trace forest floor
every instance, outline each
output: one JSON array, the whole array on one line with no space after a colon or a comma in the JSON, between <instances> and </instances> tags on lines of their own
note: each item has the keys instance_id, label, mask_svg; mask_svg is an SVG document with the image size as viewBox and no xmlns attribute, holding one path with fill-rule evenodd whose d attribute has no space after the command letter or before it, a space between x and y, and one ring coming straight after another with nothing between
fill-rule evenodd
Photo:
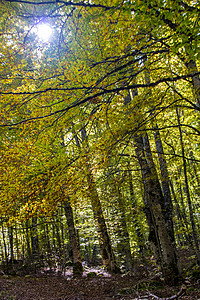
<instances>
[{"instance_id":1,"label":"forest floor","mask_svg":"<svg viewBox=\"0 0 200 300\"><path fill-rule=\"evenodd\" d=\"M118 299L144 299L159 299L161 298L168 299L172 296L177 295L181 289L181 285L175 287L165 285L161 280L153 278L149 278L145 272L141 272L136 274L119 275L110 275L104 272L99 272L98 268L92 270L88 268L88 274L85 273L81 278L77 277L73 277L70 273L61 276L49 274L43 274L20 276L16 276L6 275L0 276L0 300L83 300L87 299L91 300ZM186 291L178 298L174 298L172 299L193 300L200 300L200 284L198 280L191 282L187 279L185 287ZM158 297L157 298L150 295L150 293Z\"/></svg>"},{"instance_id":2,"label":"forest floor","mask_svg":"<svg viewBox=\"0 0 200 300\"><path fill-rule=\"evenodd\" d=\"M85 266L85 270L82 277L73 277L72 270L69 266L62 275L58 275L58 273L47 270L41 270L35 274L7 275L0 275L0 300L87 300L129 299L140 300L155 299L159 300L163 298L169 300L173 299L190 300L200 300L200 270L194 265L194 257L190 252L184 251L181 255L181 264L184 268L185 281L176 286L170 286L165 284L162 279L161 275L155 265L146 262L138 261L134 266L133 271L126 274L116 274L111 276L100 267L89 267ZM174 297L180 294L180 297Z\"/></svg>"}]
</instances>

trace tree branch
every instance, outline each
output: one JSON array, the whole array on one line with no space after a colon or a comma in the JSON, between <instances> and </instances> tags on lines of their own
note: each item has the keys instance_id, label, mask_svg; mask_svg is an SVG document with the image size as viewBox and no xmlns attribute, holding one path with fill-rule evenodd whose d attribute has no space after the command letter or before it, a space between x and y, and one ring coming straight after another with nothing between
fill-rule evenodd
<instances>
[{"instance_id":1,"label":"tree branch","mask_svg":"<svg viewBox=\"0 0 200 300\"><path fill-rule=\"evenodd\" d=\"M66 6L74 6L81 7L98 8L102 8L108 10L106 9L118 8L114 6L107 6L100 4L96 4L84 3L84 1L78 2L77 3L70 1L59 0L47 1L43 1L39 2L37 1L19 0L5 0L6 2L15 3L20 3L32 5L47 5L60 3L65 5Z\"/></svg>"}]
</instances>

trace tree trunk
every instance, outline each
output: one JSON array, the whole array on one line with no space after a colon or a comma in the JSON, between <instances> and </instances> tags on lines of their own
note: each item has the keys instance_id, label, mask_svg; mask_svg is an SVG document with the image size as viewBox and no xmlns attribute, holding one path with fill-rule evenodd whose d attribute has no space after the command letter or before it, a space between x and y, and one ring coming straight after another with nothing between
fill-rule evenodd
<instances>
[{"instance_id":1,"label":"tree trunk","mask_svg":"<svg viewBox=\"0 0 200 300\"><path fill-rule=\"evenodd\" d=\"M180 139L182 152L183 162L184 173L185 181L185 187L186 191L187 199L189 210L190 219L192 227L192 231L193 239L195 247L196 255L198 264L200 265L200 253L198 236L196 226L194 219L192 204L190 195L188 179L187 174L187 167L185 155L185 151L183 142L183 138L181 126L179 113L177 108L176 107L176 111L179 128Z\"/></svg>"},{"instance_id":2,"label":"tree trunk","mask_svg":"<svg viewBox=\"0 0 200 300\"><path fill-rule=\"evenodd\" d=\"M124 257L125 261L125 266L126 270L131 270L133 266L133 262L131 252L129 235L127 227L125 211L123 195L122 194L119 186L114 182L113 181L114 193L115 191L115 196L117 199L116 203L117 207L115 213L119 212L119 216L117 233L119 241L118 246L119 253L121 257Z\"/></svg>"},{"instance_id":3,"label":"tree trunk","mask_svg":"<svg viewBox=\"0 0 200 300\"><path fill-rule=\"evenodd\" d=\"M109 236L108 233L107 228L102 209L101 204L98 193L96 187L93 175L91 171L91 166L89 158L89 148L87 139L87 135L85 127L81 128L82 143L86 142L87 158L86 166L87 174L88 192L91 203L98 234L99 243L101 258L102 256L102 261L104 266L108 271L109 272L114 273L119 272L119 268L117 266L113 250L111 245L111 241ZM74 135L76 143L76 144L79 149L81 149L81 147L80 143L76 134Z\"/></svg>"},{"instance_id":4,"label":"tree trunk","mask_svg":"<svg viewBox=\"0 0 200 300\"><path fill-rule=\"evenodd\" d=\"M19 241L20 241L18 237L18 231L17 224L15 224L15 234L16 248L16 258L17 260L21 259L19 249ZM22 243L23 245L23 242Z\"/></svg>"},{"instance_id":5,"label":"tree trunk","mask_svg":"<svg viewBox=\"0 0 200 300\"><path fill-rule=\"evenodd\" d=\"M9 243L10 245L10 261L13 265L14 259L14 250L13 235L13 228L12 226L8 228Z\"/></svg>"},{"instance_id":6,"label":"tree trunk","mask_svg":"<svg viewBox=\"0 0 200 300\"><path fill-rule=\"evenodd\" d=\"M133 222L136 229L135 230L137 237L137 242L139 249L139 251L142 255L144 257L145 252L147 249L145 244L145 240L144 236L142 232L141 226L139 223L137 213L136 207L137 209L137 204L134 191L133 184L132 174L130 168L130 163L128 160L128 167L127 165L128 171L128 179L130 195L131 205L133 209L132 210L132 222Z\"/></svg>"},{"instance_id":7,"label":"tree trunk","mask_svg":"<svg viewBox=\"0 0 200 300\"><path fill-rule=\"evenodd\" d=\"M166 281L176 282L180 273L176 251L175 246L170 237L167 228L163 211L163 205L164 201L160 184L156 175L151 169L145 157L144 152L144 145L143 141L142 136L135 135L134 139L136 147L135 149L139 164L141 169L144 186L144 190L145 210L149 226L150 231L149 236L150 241L153 247L155 255L159 258L159 262L161 266L164 277Z\"/></svg>"},{"instance_id":8,"label":"tree trunk","mask_svg":"<svg viewBox=\"0 0 200 300\"><path fill-rule=\"evenodd\" d=\"M200 107L200 80L199 76L197 67L196 62L192 59L187 63L186 64L186 65L188 69L191 74L197 74L192 77L193 89L194 87L196 102L199 109Z\"/></svg>"},{"instance_id":9,"label":"tree trunk","mask_svg":"<svg viewBox=\"0 0 200 300\"><path fill-rule=\"evenodd\" d=\"M35 262L36 261L39 259L40 250L39 252L39 241L37 227L37 217L32 217L32 222L31 239L32 254L32 258Z\"/></svg>"},{"instance_id":10,"label":"tree trunk","mask_svg":"<svg viewBox=\"0 0 200 300\"><path fill-rule=\"evenodd\" d=\"M2 235L3 239L4 253L4 257L5 261L3 261L4 269L5 273L8 273L8 252L6 242L6 238L3 225L2 226Z\"/></svg>"},{"instance_id":11,"label":"tree trunk","mask_svg":"<svg viewBox=\"0 0 200 300\"><path fill-rule=\"evenodd\" d=\"M32 256L31 252L31 249L29 237L29 224L28 219L25 224L26 232L26 245L28 257L30 260Z\"/></svg>"},{"instance_id":12,"label":"tree trunk","mask_svg":"<svg viewBox=\"0 0 200 300\"><path fill-rule=\"evenodd\" d=\"M60 260L60 257L62 253L62 249L61 240L60 233L59 229L60 229L58 225L59 222L58 217L55 217L53 221L54 222L55 234L57 242L57 245L56 250Z\"/></svg>"},{"instance_id":13,"label":"tree trunk","mask_svg":"<svg viewBox=\"0 0 200 300\"><path fill-rule=\"evenodd\" d=\"M102 209L101 204L98 193L97 192L96 187L93 176L89 168L88 169L87 176L87 180L89 188L89 195L91 202L93 212L96 223L99 241L100 251L104 267L108 270L108 272L114 273L119 272L119 268L117 266L115 258L111 244L110 238L108 234L107 228Z\"/></svg>"},{"instance_id":14,"label":"tree trunk","mask_svg":"<svg viewBox=\"0 0 200 300\"><path fill-rule=\"evenodd\" d=\"M192 240L189 231L188 227L188 223L187 220L182 212L179 204L175 193L173 184L172 180L169 181L172 193L172 195L174 199L176 214L177 215L178 229L180 228L181 232L182 230L186 240L180 239L181 244L187 242L188 245L192 246Z\"/></svg>"},{"instance_id":15,"label":"tree trunk","mask_svg":"<svg viewBox=\"0 0 200 300\"><path fill-rule=\"evenodd\" d=\"M159 160L161 175L161 182L164 199L164 214L167 227L170 236L173 242L175 243L174 233L173 222L173 207L169 183L169 178L166 160L165 160L163 148L159 130L158 130L156 125L156 129L154 133L155 142L158 156Z\"/></svg>"},{"instance_id":16,"label":"tree trunk","mask_svg":"<svg viewBox=\"0 0 200 300\"><path fill-rule=\"evenodd\" d=\"M76 229L74 225L73 211L70 202L69 197L67 197L66 197L64 202L63 200L65 214L67 222L68 228L70 245L72 249L73 259L73 274L76 275L81 276L83 273L83 268L81 259L79 243L78 238L76 233Z\"/></svg>"}]
</instances>

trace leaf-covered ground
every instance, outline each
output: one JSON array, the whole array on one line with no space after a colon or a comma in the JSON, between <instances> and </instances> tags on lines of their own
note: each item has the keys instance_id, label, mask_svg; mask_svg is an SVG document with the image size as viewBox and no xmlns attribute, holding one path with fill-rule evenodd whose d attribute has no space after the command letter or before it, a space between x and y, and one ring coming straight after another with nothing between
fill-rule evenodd
<instances>
[{"instance_id":1,"label":"leaf-covered ground","mask_svg":"<svg viewBox=\"0 0 200 300\"><path fill-rule=\"evenodd\" d=\"M179 251L180 260L185 280L176 286L169 286L164 283L158 269L154 264L145 262L137 259L135 262L133 272L125 274L110 275L104 271L101 267L93 267L84 266L85 270L82 277L73 277L72 272L72 268L68 267L62 275L58 275L58 272L51 272L47 269L40 269L34 274L31 270L30 274L6 275L0 272L0 300L86 300L125 299L141 299L146 300L163 298L166 299L178 294L183 286L185 292L178 298L172 299L191 300L200 300L200 270L196 263L194 253L189 248ZM148 294L150 293L158 297L154 298Z\"/></svg>"},{"instance_id":2,"label":"leaf-covered ground","mask_svg":"<svg viewBox=\"0 0 200 300\"><path fill-rule=\"evenodd\" d=\"M180 289L180 286L174 287L167 286L158 280L153 279L149 280L144 273L144 278L140 278L142 274L120 275L109 276L106 273L95 276L92 272L89 276L85 274L82 278L75 278L71 275L60 276L46 275L42 275L12 276L4 275L0 277L0 300L16 300L20 299L27 300L70 300L97 299L101 300L106 299L154 299L148 295L148 292L160 297L169 297L177 294ZM188 281L186 284L186 294L181 296L179 299L186 300L186 299L195 300L200 299L200 283L197 281L192 283Z\"/></svg>"}]
</instances>

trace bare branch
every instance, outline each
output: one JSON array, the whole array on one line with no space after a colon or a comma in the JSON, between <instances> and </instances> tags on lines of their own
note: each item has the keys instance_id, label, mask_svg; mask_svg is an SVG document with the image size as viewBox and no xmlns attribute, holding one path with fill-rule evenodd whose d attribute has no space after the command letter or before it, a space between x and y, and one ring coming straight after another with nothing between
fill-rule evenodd
<instances>
[{"instance_id":1,"label":"bare branch","mask_svg":"<svg viewBox=\"0 0 200 300\"><path fill-rule=\"evenodd\" d=\"M66 88L45 88L47 89L31 92L8 92L0 91L0 95L29 95L40 94L45 93L51 91L51 92L56 91L65 91L86 90L90 91L95 90L99 90L103 91L95 94L95 95L87 97L85 102L92 99L92 98L100 96L104 94L113 93L117 93L121 91L126 90L141 88L154 87L160 84L160 83L175 82L182 79L186 80L200 74L200 72L197 72L193 74L182 75L178 75L174 77L165 77L158 80L157 81L143 84L131 84L126 86L122 86L117 88L107 89L103 87L98 87L86 86Z\"/></svg>"},{"instance_id":2,"label":"bare branch","mask_svg":"<svg viewBox=\"0 0 200 300\"><path fill-rule=\"evenodd\" d=\"M102 8L108 10L106 9L118 8L114 6L107 6L100 4L96 4L84 3L83 1L75 3L76 2L60 0L48 1L44 1L40 2L36 1L20 0L5 0L6 2L15 3L21 3L31 5L47 5L56 4L60 3L65 5L66 6L86 7L93 8Z\"/></svg>"}]
</instances>

